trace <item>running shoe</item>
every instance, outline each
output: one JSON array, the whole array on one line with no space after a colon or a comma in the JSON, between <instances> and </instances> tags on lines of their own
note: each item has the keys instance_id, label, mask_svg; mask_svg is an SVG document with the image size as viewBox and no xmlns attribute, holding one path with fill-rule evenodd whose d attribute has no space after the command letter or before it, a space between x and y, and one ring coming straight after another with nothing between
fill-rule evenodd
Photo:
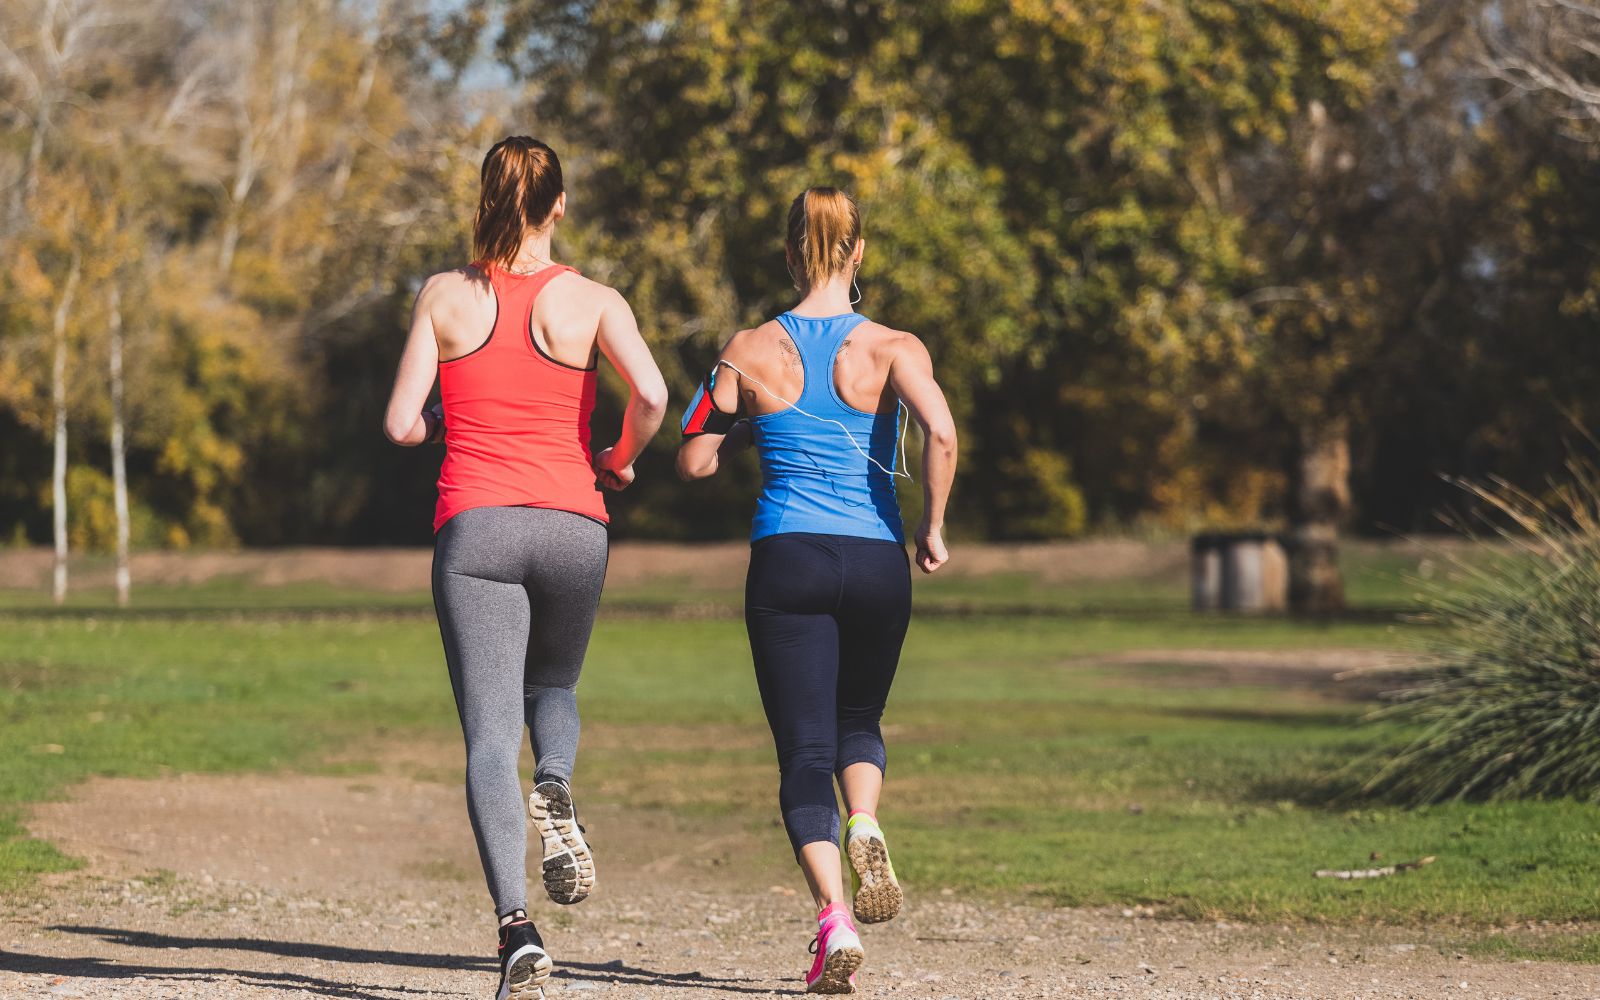
<instances>
[{"instance_id":1,"label":"running shoe","mask_svg":"<svg viewBox=\"0 0 1600 1000\"><path fill-rule=\"evenodd\" d=\"M552 960L544 949L541 937L531 920L523 918L501 927L499 933L500 982L496 1000L544 1000L543 987L551 972Z\"/></svg>"},{"instance_id":2,"label":"running shoe","mask_svg":"<svg viewBox=\"0 0 1600 1000\"><path fill-rule=\"evenodd\" d=\"M850 816L846 829L846 851L852 868L854 892L854 917L862 923L877 923L892 919L900 912L903 902L903 892L896 878L883 834L874 817L861 811Z\"/></svg>"},{"instance_id":3,"label":"running shoe","mask_svg":"<svg viewBox=\"0 0 1600 1000\"><path fill-rule=\"evenodd\" d=\"M529 800L529 812L542 841L543 879L546 892L555 903L566 905L579 903L589 895L595 884L595 864L591 850L584 837L584 829L577 823L569 786L558 779L537 783Z\"/></svg>"},{"instance_id":4,"label":"running shoe","mask_svg":"<svg viewBox=\"0 0 1600 1000\"><path fill-rule=\"evenodd\" d=\"M819 930L809 949L816 957L806 977L807 993L834 994L854 993L856 984L855 974L864 961L864 953L860 939L848 912L843 903L835 903L824 909L819 916Z\"/></svg>"}]
</instances>

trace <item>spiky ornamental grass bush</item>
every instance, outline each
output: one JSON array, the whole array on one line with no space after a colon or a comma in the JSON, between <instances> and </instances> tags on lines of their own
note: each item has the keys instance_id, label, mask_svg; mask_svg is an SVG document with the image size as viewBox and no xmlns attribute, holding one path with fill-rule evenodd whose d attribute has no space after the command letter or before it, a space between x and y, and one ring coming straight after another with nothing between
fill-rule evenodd
<instances>
[{"instance_id":1,"label":"spiky ornamental grass bush","mask_svg":"<svg viewBox=\"0 0 1600 1000\"><path fill-rule=\"evenodd\" d=\"M1577 461L1568 464L1569 480L1554 485L1544 500L1499 480L1460 484L1484 505L1493 534L1503 541L1502 553L1485 562L1458 558L1450 585L1430 586L1424 597L1425 616L1440 626L1428 644L1429 668L1376 717L1421 725L1421 732L1400 750L1364 761L1366 792L1406 803L1567 796L1600 802L1600 475L1591 464Z\"/></svg>"}]
</instances>

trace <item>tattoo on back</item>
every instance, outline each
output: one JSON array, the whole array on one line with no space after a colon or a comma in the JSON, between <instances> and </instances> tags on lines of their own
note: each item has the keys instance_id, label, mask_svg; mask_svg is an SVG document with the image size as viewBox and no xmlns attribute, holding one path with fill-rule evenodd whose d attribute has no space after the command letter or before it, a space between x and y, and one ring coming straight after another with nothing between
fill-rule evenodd
<instances>
[{"instance_id":1,"label":"tattoo on back","mask_svg":"<svg viewBox=\"0 0 1600 1000\"><path fill-rule=\"evenodd\" d=\"M784 360L786 367L797 369L801 368L801 360L796 346L787 338L780 338L779 345L781 350L784 354Z\"/></svg>"}]
</instances>

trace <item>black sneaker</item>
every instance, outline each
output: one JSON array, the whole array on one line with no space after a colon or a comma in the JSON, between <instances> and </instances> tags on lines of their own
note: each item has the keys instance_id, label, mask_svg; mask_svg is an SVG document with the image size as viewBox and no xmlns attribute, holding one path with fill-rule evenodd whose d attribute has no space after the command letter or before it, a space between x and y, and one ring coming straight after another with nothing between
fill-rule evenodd
<instances>
[{"instance_id":1,"label":"black sneaker","mask_svg":"<svg viewBox=\"0 0 1600 1000\"><path fill-rule=\"evenodd\" d=\"M501 973L496 1000L544 1000L543 987L551 972L552 960L544 949L542 939L531 920L523 918L499 928L499 957Z\"/></svg>"},{"instance_id":2,"label":"black sneaker","mask_svg":"<svg viewBox=\"0 0 1600 1000\"><path fill-rule=\"evenodd\" d=\"M595 886L595 862L582 827L577 823L569 787L559 779L537 783L529 800L529 812L542 841L543 877L546 892L554 902L565 905L578 903L587 897Z\"/></svg>"}]
</instances>

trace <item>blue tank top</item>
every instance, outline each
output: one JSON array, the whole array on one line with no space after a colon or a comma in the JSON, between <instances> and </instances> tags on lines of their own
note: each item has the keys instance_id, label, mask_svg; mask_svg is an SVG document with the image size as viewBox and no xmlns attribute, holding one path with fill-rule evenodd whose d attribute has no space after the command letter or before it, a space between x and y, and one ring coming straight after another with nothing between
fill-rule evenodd
<instances>
[{"instance_id":1,"label":"blue tank top","mask_svg":"<svg viewBox=\"0 0 1600 1000\"><path fill-rule=\"evenodd\" d=\"M881 414L868 413L846 405L837 393L834 377L835 357L851 331L867 318L855 313L823 318L805 317L786 312L777 317L797 348L804 372L804 388L796 404L812 417L790 408L750 419L764 479L753 524L752 541L780 533L820 533L904 542L893 477L882 469L896 469L898 442L898 411ZM881 467L874 466L851 442L851 436Z\"/></svg>"}]
</instances>

